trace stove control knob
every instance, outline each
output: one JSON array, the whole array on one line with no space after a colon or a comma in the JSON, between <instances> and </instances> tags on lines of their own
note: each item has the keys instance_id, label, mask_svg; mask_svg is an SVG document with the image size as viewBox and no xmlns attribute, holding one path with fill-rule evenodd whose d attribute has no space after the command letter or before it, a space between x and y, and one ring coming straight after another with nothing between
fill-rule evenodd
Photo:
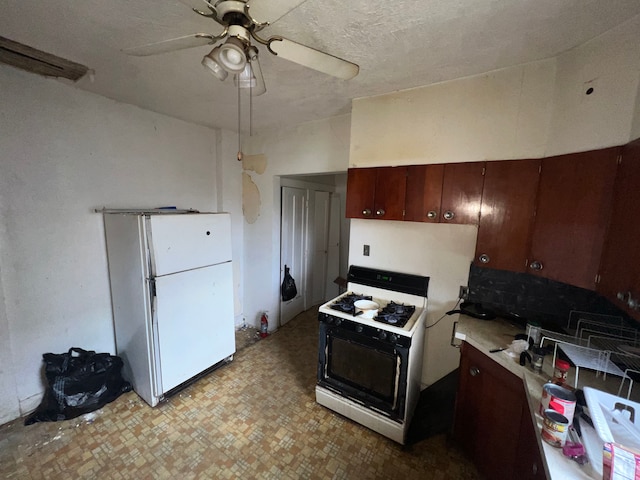
<instances>
[{"instance_id":1,"label":"stove control knob","mask_svg":"<svg viewBox=\"0 0 640 480\"><path fill-rule=\"evenodd\" d=\"M335 321L335 325L338 326L342 323L342 320L340 318L336 318Z\"/></svg>"},{"instance_id":2,"label":"stove control knob","mask_svg":"<svg viewBox=\"0 0 640 480\"><path fill-rule=\"evenodd\" d=\"M328 324L332 324L334 320L333 317L329 316L326 316L326 321Z\"/></svg>"},{"instance_id":3,"label":"stove control knob","mask_svg":"<svg viewBox=\"0 0 640 480\"><path fill-rule=\"evenodd\" d=\"M357 325L355 329L357 333L362 333L363 329L363 326L361 325Z\"/></svg>"},{"instance_id":4,"label":"stove control knob","mask_svg":"<svg viewBox=\"0 0 640 480\"><path fill-rule=\"evenodd\" d=\"M387 337L387 333L385 331L381 331L379 334L378 338L381 340L386 340Z\"/></svg>"},{"instance_id":5,"label":"stove control knob","mask_svg":"<svg viewBox=\"0 0 640 480\"><path fill-rule=\"evenodd\" d=\"M390 336L390 340L392 343L396 343L398 339L398 335L394 334L391 334Z\"/></svg>"}]
</instances>

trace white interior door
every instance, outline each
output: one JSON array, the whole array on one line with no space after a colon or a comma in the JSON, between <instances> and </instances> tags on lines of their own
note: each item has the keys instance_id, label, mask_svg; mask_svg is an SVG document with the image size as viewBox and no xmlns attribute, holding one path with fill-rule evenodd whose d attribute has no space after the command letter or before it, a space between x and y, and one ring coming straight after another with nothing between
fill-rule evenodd
<instances>
[{"instance_id":1,"label":"white interior door","mask_svg":"<svg viewBox=\"0 0 640 480\"><path fill-rule=\"evenodd\" d=\"M307 257L307 212L308 198L306 189L287 187L282 187L281 245L281 272L280 279L281 285L285 271L285 265L289 268L290 274L296 282L297 294L295 298L284 303L281 299L280 324L283 325L305 309L305 297L306 283L305 279L306 269L305 264Z\"/></svg>"},{"instance_id":2,"label":"white interior door","mask_svg":"<svg viewBox=\"0 0 640 480\"><path fill-rule=\"evenodd\" d=\"M316 305L325 302L326 293L329 224L330 214L330 193L323 191L314 191L314 212L313 231L310 235L312 239L312 249L311 271L309 276L311 283L311 296L310 305Z\"/></svg>"},{"instance_id":3,"label":"white interior door","mask_svg":"<svg viewBox=\"0 0 640 480\"><path fill-rule=\"evenodd\" d=\"M233 299L232 263L225 263L156 278L157 311L156 320L158 354L160 365L162 393L166 392L229 356L235 352L235 343Z\"/></svg>"}]
</instances>

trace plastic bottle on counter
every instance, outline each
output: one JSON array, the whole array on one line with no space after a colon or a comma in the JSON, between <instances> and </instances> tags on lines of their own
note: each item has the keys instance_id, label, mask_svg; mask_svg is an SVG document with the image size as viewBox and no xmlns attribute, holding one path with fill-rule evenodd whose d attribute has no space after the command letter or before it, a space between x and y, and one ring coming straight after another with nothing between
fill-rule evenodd
<instances>
[{"instance_id":1,"label":"plastic bottle on counter","mask_svg":"<svg viewBox=\"0 0 640 480\"><path fill-rule=\"evenodd\" d=\"M554 369L553 377L551 381L557 385L564 386L567 378L567 374L570 367L570 365L568 362L561 359L556 359Z\"/></svg>"}]
</instances>

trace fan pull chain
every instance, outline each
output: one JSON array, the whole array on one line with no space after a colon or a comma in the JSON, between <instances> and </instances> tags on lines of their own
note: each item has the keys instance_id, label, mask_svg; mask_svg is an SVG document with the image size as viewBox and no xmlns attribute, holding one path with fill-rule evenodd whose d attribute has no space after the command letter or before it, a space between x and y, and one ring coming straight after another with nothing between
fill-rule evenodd
<instances>
[{"instance_id":1,"label":"fan pull chain","mask_svg":"<svg viewBox=\"0 0 640 480\"><path fill-rule=\"evenodd\" d=\"M253 95L252 90L253 92L253 85L250 77L249 88L249 134L251 138L252 136L252 116L253 110L252 103ZM249 65L251 66L251 76L254 76L253 65Z\"/></svg>"},{"instance_id":2,"label":"fan pull chain","mask_svg":"<svg viewBox=\"0 0 640 480\"><path fill-rule=\"evenodd\" d=\"M238 82L238 147L237 160L242 162L243 156L242 150L241 135L241 95L240 82Z\"/></svg>"}]
</instances>

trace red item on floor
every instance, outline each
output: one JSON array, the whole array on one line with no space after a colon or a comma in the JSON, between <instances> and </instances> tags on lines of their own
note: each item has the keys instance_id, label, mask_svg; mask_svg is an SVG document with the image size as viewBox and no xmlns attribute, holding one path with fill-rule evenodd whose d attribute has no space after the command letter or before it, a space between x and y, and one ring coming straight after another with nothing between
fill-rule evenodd
<instances>
[{"instance_id":1,"label":"red item on floor","mask_svg":"<svg viewBox=\"0 0 640 480\"><path fill-rule=\"evenodd\" d=\"M260 337L264 338L269 335L268 332L268 317L266 312L264 312L261 317L260 332Z\"/></svg>"}]
</instances>

